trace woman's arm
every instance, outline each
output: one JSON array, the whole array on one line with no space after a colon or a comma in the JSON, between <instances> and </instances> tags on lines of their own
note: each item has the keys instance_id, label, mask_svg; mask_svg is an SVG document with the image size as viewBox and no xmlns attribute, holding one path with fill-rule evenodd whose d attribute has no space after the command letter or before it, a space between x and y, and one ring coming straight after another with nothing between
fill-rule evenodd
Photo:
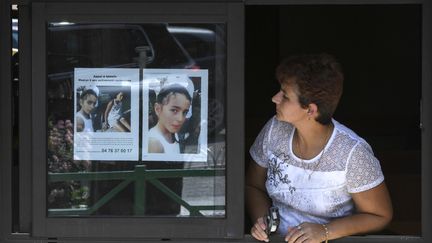
<instances>
[{"instance_id":1,"label":"woman's arm","mask_svg":"<svg viewBox=\"0 0 432 243\"><path fill-rule=\"evenodd\" d=\"M327 224L326 225L328 232L328 240L340 238L346 236L371 232L378 231L382 229L391 221L393 213L390 197L385 183L384 182L376 187L363 192L355 193L351 194L357 211L352 215L334 220ZM326 233L323 225L304 222L298 227L289 229L289 231L285 239L287 242L292 243L298 240L302 241L305 237L312 242L321 242L326 240Z\"/></svg>"},{"instance_id":2,"label":"woman's arm","mask_svg":"<svg viewBox=\"0 0 432 243\"><path fill-rule=\"evenodd\" d=\"M259 240L264 241L268 241L268 237L264 231L266 227L263 216L264 217L268 210L271 205L271 201L266 191L265 184L267 176L267 169L260 166L254 161L251 161L248 168L246 176L246 202L248 211L251 219L254 224L251 231L252 236Z\"/></svg>"},{"instance_id":3,"label":"woman's arm","mask_svg":"<svg viewBox=\"0 0 432 243\"><path fill-rule=\"evenodd\" d=\"M336 220L328 225L329 229L329 239L333 239L355 234L377 231L381 230L390 223L393 215L393 211L389 193L384 182L374 188L363 192L351 194L356 208L356 213L348 217Z\"/></svg>"}]
</instances>

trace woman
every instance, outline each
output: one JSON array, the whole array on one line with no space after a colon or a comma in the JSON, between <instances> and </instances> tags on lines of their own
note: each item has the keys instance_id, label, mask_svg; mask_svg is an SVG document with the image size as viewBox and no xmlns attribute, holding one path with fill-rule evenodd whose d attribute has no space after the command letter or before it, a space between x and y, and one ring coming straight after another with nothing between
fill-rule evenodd
<instances>
[{"instance_id":1,"label":"woman","mask_svg":"<svg viewBox=\"0 0 432 243\"><path fill-rule=\"evenodd\" d=\"M106 109L104 113L104 128L105 130L109 129L113 129L114 131L123 132L130 132L131 130L130 124L128 122L123 116L122 118L122 105L123 105L122 101L124 98L124 93L122 92L118 92L114 98L107 105Z\"/></svg>"},{"instance_id":2,"label":"woman","mask_svg":"<svg viewBox=\"0 0 432 243\"><path fill-rule=\"evenodd\" d=\"M82 92L79 99L80 109L76 114L76 128L77 132L94 132L93 123L91 117L91 113L95 107L97 102L97 95L95 91L91 89L87 89Z\"/></svg>"},{"instance_id":3,"label":"woman","mask_svg":"<svg viewBox=\"0 0 432 243\"><path fill-rule=\"evenodd\" d=\"M180 153L179 143L175 140L175 134L180 131L186 119L186 116L190 108L192 99L187 89L183 86L179 84L171 84L162 88L158 94L156 100L154 107L155 112L158 119L157 124L149 130L148 151L150 153Z\"/></svg>"},{"instance_id":4,"label":"woman","mask_svg":"<svg viewBox=\"0 0 432 243\"><path fill-rule=\"evenodd\" d=\"M320 242L355 234L359 234L383 229L392 219L392 206L379 163L367 142L346 127L331 118L342 94L343 76L340 65L332 56L326 54L312 55L294 56L283 61L276 70L276 75L281 87L271 100L276 104L276 115L268 121L258 136L250 151L253 160L248 169L246 182L248 209L254 225L251 230L252 236L261 241L269 241L265 231L266 226L263 217L270 206L278 206L281 220L278 232L284 236L287 242Z\"/></svg>"}]
</instances>

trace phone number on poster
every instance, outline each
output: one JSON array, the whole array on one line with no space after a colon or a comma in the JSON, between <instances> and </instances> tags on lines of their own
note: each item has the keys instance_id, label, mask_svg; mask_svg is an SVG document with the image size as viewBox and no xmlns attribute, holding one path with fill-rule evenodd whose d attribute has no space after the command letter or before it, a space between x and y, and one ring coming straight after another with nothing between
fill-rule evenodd
<instances>
[{"instance_id":1,"label":"phone number on poster","mask_svg":"<svg viewBox=\"0 0 432 243\"><path fill-rule=\"evenodd\" d=\"M132 149L127 149L111 148L102 148L101 151L103 153L128 153L132 152Z\"/></svg>"}]
</instances>

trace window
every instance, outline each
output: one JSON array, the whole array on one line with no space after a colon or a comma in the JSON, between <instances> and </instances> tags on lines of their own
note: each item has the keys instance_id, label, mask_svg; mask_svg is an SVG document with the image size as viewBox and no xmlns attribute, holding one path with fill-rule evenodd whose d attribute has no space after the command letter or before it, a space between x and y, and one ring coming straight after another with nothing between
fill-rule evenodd
<instances>
[{"instance_id":1,"label":"window","mask_svg":"<svg viewBox=\"0 0 432 243\"><path fill-rule=\"evenodd\" d=\"M242 85L233 79L236 75L228 64L232 58L227 46L236 44L230 33L236 29L237 24L231 24L231 17L224 8L233 9L230 4L197 4L198 10L209 13L189 20L166 14L179 11L163 5L141 4L121 5L123 13L117 11L120 5L112 4L89 15L76 14L92 6L85 4L69 4L68 19L56 16L66 10L62 4L34 4L32 11L35 18L33 30L44 34L35 36L35 42L42 43L41 49L33 49L33 56L38 56L40 66L34 67L37 73L33 78L33 85L37 84L33 101L36 126L47 129L34 130L33 137L36 144L33 161L47 161L46 165L34 168L34 177L47 179L36 181L34 189L40 196L34 197L34 235L49 237L75 237L85 224L89 230L82 236L143 237L176 238L241 237L243 228L238 224L234 227L226 227L243 221L242 214L237 215L229 212L238 208L232 201L242 202L242 197L233 198L237 186L226 186L242 169L241 164L228 163L239 156L225 146L231 141L228 131L235 128L229 120L241 120L240 102L233 107L227 107L226 99L239 100L234 92L225 93L227 89L236 90ZM214 34L205 41L211 50L193 52L184 46L188 38L179 40L171 31L174 25L177 29L176 34L187 33L193 38L203 32ZM159 230L171 228L170 234ZM106 17L111 10L115 15ZM135 18L125 18L124 13Z\"/></svg>"}]
</instances>

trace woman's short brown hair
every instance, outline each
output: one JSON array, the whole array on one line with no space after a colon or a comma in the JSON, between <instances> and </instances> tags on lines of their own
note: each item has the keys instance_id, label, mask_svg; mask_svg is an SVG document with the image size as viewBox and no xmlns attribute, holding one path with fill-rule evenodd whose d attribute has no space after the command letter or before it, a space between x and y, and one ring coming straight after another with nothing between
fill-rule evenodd
<instances>
[{"instance_id":1,"label":"woman's short brown hair","mask_svg":"<svg viewBox=\"0 0 432 243\"><path fill-rule=\"evenodd\" d=\"M316 120L322 124L328 124L331 120L332 116L335 111L341 96L343 88L343 80L344 78L341 66L333 56L324 53L322 54L315 54L292 56L283 60L276 69L276 77L280 84L295 86L300 104L303 108L307 108L309 104L313 103L317 105L319 114Z\"/></svg>"}]
</instances>

